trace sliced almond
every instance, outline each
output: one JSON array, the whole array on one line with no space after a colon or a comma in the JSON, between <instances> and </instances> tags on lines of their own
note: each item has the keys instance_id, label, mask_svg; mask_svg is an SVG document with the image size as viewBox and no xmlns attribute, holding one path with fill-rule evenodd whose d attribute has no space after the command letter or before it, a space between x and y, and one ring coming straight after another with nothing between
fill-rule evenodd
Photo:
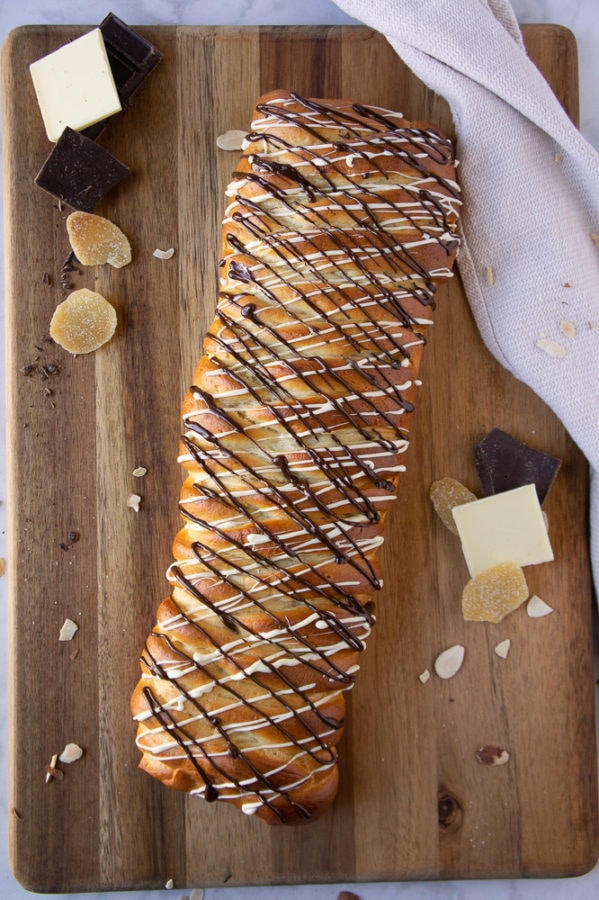
<instances>
[{"instance_id":1,"label":"sliced almond","mask_svg":"<svg viewBox=\"0 0 599 900\"><path fill-rule=\"evenodd\" d=\"M494 649L495 654L502 659L506 659L509 653L511 645L510 639L505 639L497 644Z\"/></svg>"},{"instance_id":2,"label":"sliced almond","mask_svg":"<svg viewBox=\"0 0 599 900\"><path fill-rule=\"evenodd\" d=\"M170 259L174 256L175 250L172 246L171 248L164 250L157 248L153 252L153 256L159 259L166 260Z\"/></svg>"},{"instance_id":3,"label":"sliced almond","mask_svg":"<svg viewBox=\"0 0 599 900\"><path fill-rule=\"evenodd\" d=\"M145 467L141 466L135 468L132 473L134 477L142 477L146 475L147 474L147 470Z\"/></svg>"},{"instance_id":4,"label":"sliced almond","mask_svg":"<svg viewBox=\"0 0 599 900\"><path fill-rule=\"evenodd\" d=\"M242 130L228 130L217 137L216 142L217 146L221 149L230 151L242 149L244 141L247 135L247 132Z\"/></svg>"},{"instance_id":5,"label":"sliced almond","mask_svg":"<svg viewBox=\"0 0 599 900\"><path fill-rule=\"evenodd\" d=\"M418 677L421 683L423 684L427 683L430 679L431 675L429 670L425 669Z\"/></svg>"},{"instance_id":6,"label":"sliced almond","mask_svg":"<svg viewBox=\"0 0 599 900\"><path fill-rule=\"evenodd\" d=\"M546 602L536 595L533 595L528 601L526 609L528 616L532 618L540 618L548 615L554 611L552 607L547 604Z\"/></svg>"},{"instance_id":7,"label":"sliced almond","mask_svg":"<svg viewBox=\"0 0 599 900\"><path fill-rule=\"evenodd\" d=\"M434 664L435 671L438 676L443 679L448 679L454 676L458 672L462 665L465 653L465 649L461 644L456 644L446 649L435 659Z\"/></svg>"},{"instance_id":8,"label":"sliced almond","mask_svg":"<svg viewBox=\"0 0 599 900\"><path fill-rule=\"evenodd\" d=\"M59 641L65 641L63 642L71 641L78 630L79 627L72 619L66 618L60 630L59 637Z\"/></svg>"},{"instance_id":9,"label":"sliced almond","mask_svg":"<svg viewBox=\"0 0 599 900\"><path fill-rule=\"evenodd\" d=\"M79 760L83 755L83 750L77 743L67 743L65 747L58 758L62 763L69 764Z\"/></svg>"}]
</instances>

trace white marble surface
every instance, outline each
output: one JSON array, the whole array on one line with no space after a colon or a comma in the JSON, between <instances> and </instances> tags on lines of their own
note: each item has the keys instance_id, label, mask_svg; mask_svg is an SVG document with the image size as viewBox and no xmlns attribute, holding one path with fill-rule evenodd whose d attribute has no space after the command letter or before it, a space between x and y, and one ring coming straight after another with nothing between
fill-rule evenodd
<instances>
[{"instance_id":1,"label":"white marble surface","mask_svg":"<svg viewBox=\"0 0 599 900\"><path fill-rule=\"evenodd\" d=\"M353 21L330 0L135 0L107 3L105 7L91 0L3 0L0 4L0 42L14 26L36 23L51 24L70 23L97 24L109 9L132 24L229 24L246 25L269 24L341 24ZM397 897L413 900L440 898L444 900L473 900L484 894L486 900L553 900L566 897L570 900L588 900L599 897L599 865L588 875L566 880L542 880L344 885L298 887L210 889L206 891L206 900L333 900L344 887L353 890L363 900L386 900ZM511 0L520 22L554 22L568 26L578 39L581 94L581 131L599 151L599 0ZM6 900L18 900L31 895L17 884L10 871L7 852L7 788L6 784L7 732L7 675L6 670L7 616L6 578L0 580L0 756L2 774L0 778L0 896ZM0 398L0 556L6 557L10 551L6 544L5 408L3 392ZM189 892L176 887L167 891L110 894L110 900L174 900ZM0 368L4 371L4 341L0 345ZM0 260L0 279L4 279L4 262ZM89 900L107 895L85 894ZM3 334L3 304L0 325Z\"/></svg>"}]
</instances>

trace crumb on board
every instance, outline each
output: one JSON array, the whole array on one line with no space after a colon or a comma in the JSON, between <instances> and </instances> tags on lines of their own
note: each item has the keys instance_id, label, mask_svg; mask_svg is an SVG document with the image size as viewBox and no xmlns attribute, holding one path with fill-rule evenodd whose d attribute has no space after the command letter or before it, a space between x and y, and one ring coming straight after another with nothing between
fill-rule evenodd
<instances>
[{"instance_id":1,"label":"crumb on board","mask_svg":"<svg viewBox=\"0 0 599 900\"><path fill-rule=\"evenodd\" d=\"M483 745L476 750L475 755L478 762L483 765L492 766L501 766L505 765L509 762L510 756L509 751L503 748L493 745Z\"/></svg>"},{"instance_id":2,"label":"crumb on board","mask_svg":"<svg viewBox=\"0 0 599 900\"><path fill-rule=\"evenodd\" d=\"M132 509L136 512L139 512L141 504L141 495L133 493L128 496L127 503L127 507Z\"/></svg>"},{"instance_id":3,"label":"crumb on board","mask_svg":"<svg viewBox=\"0 0 599 900\"><path fill-rule=\"evenodd\" d=\"M83 754L83 749L76 743L70 742L65 745L63 750L58 757L59 761L65 764L71 764L82 758Z\"/></svg>"}]
</instances>

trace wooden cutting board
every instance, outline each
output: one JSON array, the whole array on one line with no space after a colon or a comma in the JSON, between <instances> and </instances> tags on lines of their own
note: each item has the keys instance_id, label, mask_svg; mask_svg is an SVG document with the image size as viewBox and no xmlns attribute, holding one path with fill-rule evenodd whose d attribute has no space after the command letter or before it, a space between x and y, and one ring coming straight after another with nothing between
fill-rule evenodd
<instances>
[{"instance_id":1,"label":"wooden cutting board","mask_svg":"<svg viewBox=\"0 0 599 900\"><path fill-rule=\"evenodd\" d=\"M380 36L362 27L158 28L144 30L165 54L163 62L126 113L103 134L101 141L135 172L97 210L117 221L134 243L134 262L125 269L95 268L71 273L71 284L104 292L118 308L120 323L115 339L92 356L73 358L46 339L52 311L65 294L59 271L69 251L63 210L32 183L49 150L28 75L27 64L81 32L72 28L31 27L13 31L3 50L3 79L7 293L6 302L10 512L11 672L10 842L16 877L34 891L83 891L198 886L417 879L575 875L593 866L599 850L593 696L592 607L587 540L587 472L580 453L546 406L498 366L481 344L458 278L439 295L437 323L426 354L411 447L383 558L386 586L377 603L378 619L351 702L341 752L341 787L336 804L322 820L300 829L269 828L230 809L189 800L140 773L127 702L138 675L138 655L165 590L171 540L177 528L179 406L214 310L224 189L238 155L216 149L215 137L229 128L247 129L251 109L261 92L280 86L318 97L345 97L398 109L452 132L447 107L411 75ZM529 586L554 608L554 614L533 621L522 608L498 626L463 622L459 600L468 573L457 540L437 521L426 495L433 479L450 474L478 491L472 446L495 425L564 461L546 505L556 562L527 570ZM576 49L572 34L557 26L526 27L527 46L573 117L577 107ZM464 666L452 680L418 680L440 651L456 642L467 648ZM84 757L46 784L46 765L71 740L84 747ZM480 765L474 752L487 743L509 750L509 763L501 768ZM80 626L72 642L58 642L59 629L67 616ZM509 658L500 660L493 647L511 638ZM139 513L126 506L133 491L143 496ZM153 249L173 247L171 260L155 259ZM144 478L132 476L137 465L148 468ZM566 319L568 288L560 289Z\"/></svg>"}]
</instances>

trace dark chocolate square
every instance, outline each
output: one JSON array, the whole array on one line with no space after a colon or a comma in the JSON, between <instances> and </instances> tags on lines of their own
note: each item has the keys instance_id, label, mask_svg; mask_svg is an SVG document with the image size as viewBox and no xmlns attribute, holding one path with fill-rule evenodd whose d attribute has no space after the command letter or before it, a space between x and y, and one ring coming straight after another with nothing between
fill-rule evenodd
<instances>
[{"instance_id":1,"label":"dark chocolate square","mask_svg":"<svg viewBox=\"0 0 599 900\"><path fill-rule=\"evenodd\" d=\"M144 37L110 12L99 26L102 33L115 84L123 110L126 108L131 98L162 58L160 51ZM108 123L114 116L83 129L84 134L91 138L95 138L101 133Z\"/></svg>"},{"instance_id":2,"label":"dark chocolate square","mask_svg":"<svg viewBox=\"0 0 599 900\"><path fill-rule=\"evenodd\" d=\"M496 427L475 447L476 466L483 492L485 496L499 493L528 484L535 484L539 502L543 502L558 473L561 463L559 459L532 448Z\"/></svg>"},{"instance_id":3,"label":"dark chocolate square","mask_svg":"<svg viewBox=\"0 0 599 900\"><path fill-rule=\"evenodd\" d=\"M61 136L35 179L37 185L74 209L90 212L108 192L130 173L129 168L118 160L104 148L85 135L67 127Z\"/></svg>"}]
</instances>

